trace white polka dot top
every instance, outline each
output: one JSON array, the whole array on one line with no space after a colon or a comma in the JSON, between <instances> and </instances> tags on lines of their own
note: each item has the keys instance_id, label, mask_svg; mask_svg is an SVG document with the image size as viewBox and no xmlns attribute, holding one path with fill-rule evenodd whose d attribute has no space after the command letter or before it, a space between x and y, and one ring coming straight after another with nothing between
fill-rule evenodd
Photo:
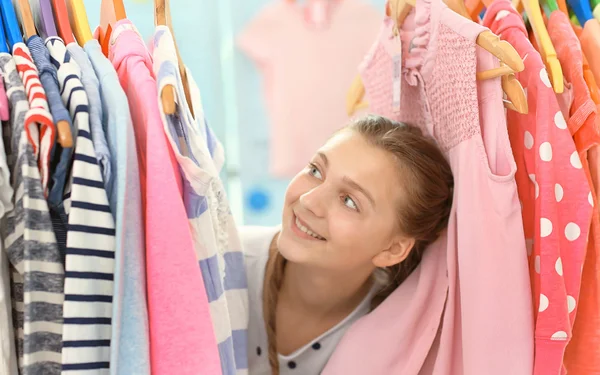
<instances>
[{"instance_id":1,"label":"white polka dot top","mask_svg":"<svg viewBox=\"0 0 600 375\"><path fill-rule=\"evenodd\" d=\"M248 226L241 227L239 231L244 249L248 282L249 301L248 360L249 375L271 375L268 358L267 335L263 320L262 303L262 295L264 275L270 244L280 227L265 227ZM287 356L279 355L280 375L317 375L322 371L337 345L350 325L369 311L370 307L370 300L376 290L372 290L352 313L334 327L295 352Z\"/></svg>"}]
</instances>

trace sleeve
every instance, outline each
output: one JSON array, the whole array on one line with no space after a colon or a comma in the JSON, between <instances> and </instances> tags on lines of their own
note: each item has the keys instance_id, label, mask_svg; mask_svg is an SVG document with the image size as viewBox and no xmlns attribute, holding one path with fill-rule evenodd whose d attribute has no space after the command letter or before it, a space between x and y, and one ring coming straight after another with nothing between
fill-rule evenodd
<instances>
[{"instance_id":1,"label":"sleeve","mask_svg":"<svg viewBox=\"0 0 600 375\"><path fill-rule=\"evenodd\" d=\"M282 33L280 18L278 14L281 9L283 1L277 1L261 10L259 14L253 18L238 35L237 40L237 46L250 57L258 62L263 62L269 59L271 55L276 49L276 44L279 37Z\"/></svg>"}]
</instances>

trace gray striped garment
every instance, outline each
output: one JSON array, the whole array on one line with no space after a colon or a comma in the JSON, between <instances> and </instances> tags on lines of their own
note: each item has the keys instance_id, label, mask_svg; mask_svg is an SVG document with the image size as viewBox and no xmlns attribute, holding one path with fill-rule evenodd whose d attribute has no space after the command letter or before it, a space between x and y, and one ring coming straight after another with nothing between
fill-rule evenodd
<instances>
[{"instance_id":1,"label":"gray striped garment","mask_svg":"<svg viewBox=\"0 0 600 375\"><path fill-rule=\"evenodd\" d=\"M10 105L10 120L12 133L11 148L16 156L12 182L15 193L14 200L14 210L7 215L7 231L4 243L13 271L13 305L19 357L19 365L22 375L60 375L61 369L64 267L51 224L48 206L42 191L41 179L35 154L24 129L24 119L30 109L23 84L16 69L14 61L9 54L1 53L0 58L0 65ZM30 127L30 137L39 137L36 127Z\"/></svg>"}]
</instances>

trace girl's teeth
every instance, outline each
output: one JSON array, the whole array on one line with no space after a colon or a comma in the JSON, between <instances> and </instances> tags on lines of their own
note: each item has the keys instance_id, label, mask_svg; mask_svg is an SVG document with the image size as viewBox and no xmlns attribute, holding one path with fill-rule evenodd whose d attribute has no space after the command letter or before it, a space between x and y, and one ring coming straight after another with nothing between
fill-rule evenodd
<instances>
[{"instance_id":1,"label":"girl's teeth","mask_svg":"<svg viewBox=\"0 0 600 375\"><path fill-rule=\"evenodd\" d=\"M299 220L300 219L296 219L296 224L299 229L303 232L308 234L313 237L319 239L323 239L322 237L317 234L313 232L309 229L301 224Z\"/></svg>"}]
</instances>

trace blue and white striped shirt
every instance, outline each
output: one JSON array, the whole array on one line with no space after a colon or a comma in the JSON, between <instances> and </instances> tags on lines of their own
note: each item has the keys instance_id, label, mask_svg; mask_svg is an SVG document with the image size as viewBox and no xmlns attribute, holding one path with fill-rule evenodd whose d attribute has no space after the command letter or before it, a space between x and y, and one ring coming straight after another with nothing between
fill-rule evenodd
<instances>
[{"instance_id":1,"label":"blue and white striped shirt","mask_svg":"<svg viewBox=\"0 0 600 375\"><path fill-rule=\"evenodd\" d=\"M155 32L153 49L154 71L157 81L159 92L169 83L176 88L177 112L173 115L165 115L161 108L165 132L180 166L184 180L184 201L194 240L196 253L201 269L219 349L223 375L247 374L248 295L243 253L238 232L231 213L223 184L219 177L219 173L224 161L224 154L222 146L206 124L199 91L190 74L188 76L195 119L187 106L172 36L168 28L159 26Z\"/></svg>"},{"instance_id":2,"label":"blue and white striped shirt","mask_svg":"<svg viewBox=\"0 0 600 375\"><path fill-rule=\"evenodd\" d=\"M70 199L65 199L65 210L68 214L68 225L65 270L65 292L62 361L62 374L74 373L108 374L109 370L115 245L115 225L109 204L101 171L97 160L91 135L88 99L81 81L81 70L71 58L61 38L48 38L46 44L57 70L62 100L72 116L77 136L70 185Z\"/></svg>"}]
</instances>

